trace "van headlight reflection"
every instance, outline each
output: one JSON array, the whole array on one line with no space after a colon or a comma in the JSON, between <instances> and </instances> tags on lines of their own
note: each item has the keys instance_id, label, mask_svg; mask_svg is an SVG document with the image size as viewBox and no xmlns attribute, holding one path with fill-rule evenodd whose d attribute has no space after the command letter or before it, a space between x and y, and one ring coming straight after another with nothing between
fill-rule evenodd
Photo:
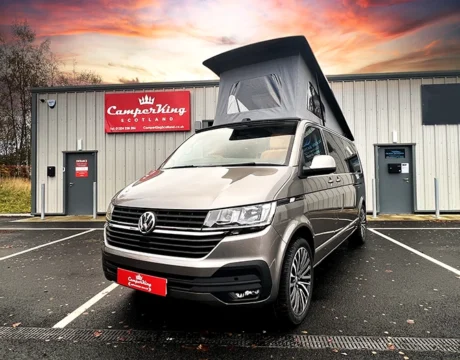
<instances>
[{"instance_id":1,"label":"van headlight reflection","mask_svg":"<svg viewBox=\"0 0 460 360\"><path fill-rule=\"evenodd\" d=\"M213 210L209 212L205 221L204 226L210 228L228 228L251 227L256 226L256 227L269 225L272 221L276 210L276 202L270 202L272 203L259 204L225 209Z\"/></svg>"},{"instance_id":2,"label":"van headlight reflection","mask_svg":"<svg viewBox=\"0 0 460 360\"><path fill-rule=\"evenodd\" d=\"M114 205L113 205L112 201L111 201L107 209L106 214L106 219L109 221L113 220L112 219L112 214L114 209Z\"/></svg>"}]
</instances>

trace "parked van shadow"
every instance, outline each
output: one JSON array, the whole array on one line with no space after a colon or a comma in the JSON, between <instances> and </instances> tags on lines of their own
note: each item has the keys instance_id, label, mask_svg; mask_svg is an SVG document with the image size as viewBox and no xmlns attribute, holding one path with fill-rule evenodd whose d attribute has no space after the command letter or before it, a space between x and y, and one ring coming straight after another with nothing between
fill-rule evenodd
<instances>
[{"instance_id":1,"label":"parked van shadow","mask_svg":"<svg viewBox=\"0 0 460 360\"><path fill-rule=\"evenodd\" d=\"M261 333L265 331L271 333L282 333L286 331L281 329L270 306L258 308L248 308L216 307L198 303L173 299L165 299L139 292L133 292L130 298L131 306L125 309L125 316L130 319L131 328L146 330L155 330L201 332L252 333ZM347 261L351 261L362 249L350 249L346 241L315 269L315 287L310 311L320 311L319 307L314 304L318 301L333 296L334 292L329 290L339 281L343 278ZM304 324L308 324L309 316L307 316L305 322L291 332L297 332L302 329Z\"/></svg>"}]
</instances>

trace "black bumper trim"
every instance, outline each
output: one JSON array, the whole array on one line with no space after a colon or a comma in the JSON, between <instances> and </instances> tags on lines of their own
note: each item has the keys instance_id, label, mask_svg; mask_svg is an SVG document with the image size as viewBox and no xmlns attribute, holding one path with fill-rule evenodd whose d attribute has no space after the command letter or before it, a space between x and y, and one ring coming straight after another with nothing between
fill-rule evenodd
<instances>
[{"instance_id":1,"label":"black bumper trim","mask_svg":"<svg viewBox=\"0 0 460 360\"><path fill-rule=\"evenodd\" d=\"M108 280L116 282L117 276L117 268L121 268L132 271L168 279L168 294L173 297L194 299L199 301L207 296L202 295L211 295L224 303L241 303L266 300L270 295L272 287L271 275L268 265L263 261L254 261L235 263L229 264L219 269L210 277L204 277L184 276L154 271L155 264L122 257L103 252L102 257L103 268L105 276ZM249 300L237 300L230 294L233 292L240 292L247 290L259 290L260 294L257 298Z\"/></svg>"}]
</instances>

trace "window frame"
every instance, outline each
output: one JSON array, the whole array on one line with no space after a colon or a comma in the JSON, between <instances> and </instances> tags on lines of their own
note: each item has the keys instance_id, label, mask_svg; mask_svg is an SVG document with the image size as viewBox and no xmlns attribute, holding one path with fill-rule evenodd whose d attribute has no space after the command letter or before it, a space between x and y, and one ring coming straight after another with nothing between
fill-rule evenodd
<instances>
[{"instance_id":1,"label":"window frame","mask_svg":"<svg viewBox=\"0 0 460 360\"><path fill-rule=\"evenodd\" d=\"M355 144L351 141L347 139L342 138L342 141L348 144L351 148L353 152L354 153L346 158L345 159L349 168L351 174L362 174L364 173L361 159L357 148ZM359 171L352 170L349 165L350 159L354 158L355 156L358 160L359 166Z\"/></svg>"},{"instance_id":2,"label":"window frame","mask_svg":"<svg viewBox=\"0 0 460 360\"><path fill-rule=\"evenodd\" d=\"M283 103L282 82L281 78L278 73L272 72L270 74L266 74L249 78L241 79L231 85L229 92L227 96L226 114L229 115L242 114L254 111L259 111L269 109L274 109L282 107ZM230 100L231 95L232 97L232 90L236 88L238 85L248 81L250 81L262 78L269 78L273 77L274 80L278 87L276 91L280 97L276 100L279 100L279 104L277 106L252 109L248 109L243 111L229 112ZM238 99L235 94L235 101L238 102Z\"/></svg>"},{"instance_id":3,"label":"window frame","mask_svg":"<svg viewBox=\"0 0 460 360\"><path fill-rule=\"evenodd\" d=\"M347 172L348 167L347 158L345 157L344 156L341 160L341 162L345 171L346 172L338 172L339 168L336 158L329 152L329 148L330 147L326 146L327 154L333 157L335 161L336 160L336 170L333 174L337 175L344 174L349 174L353 172ZM326 132L333 138L335 137L340 140L340 146L343 147L342 140L343 142L343 137L327 129L323 129L325 141L326 145L327 143ZM341 158L339 155L338 157Z\"/></svg>"},{"instance_id":4,"label":"window frame","mask_svg":"<svg viewBox=\"0 0 460 360\"><path fill-rule=\"evenodd\" d=\"M303 149L303 140L308 129L311 128L317 129L320 133L321 138L323 142L324 150L325 154L323 155L328 155L328 152L326 146L324 146L325 142L325 137L323 131L324 129L318 125L310 123L307 123L302 133L302 137L299 146L298 151L299 149L298 164L298 174L299 178L303 179L307 177L302 175L303 164L304 165L305 164L304 160ZM329 176L327 175L314 175L317 176Z\"/></svg>"}]
</instances>

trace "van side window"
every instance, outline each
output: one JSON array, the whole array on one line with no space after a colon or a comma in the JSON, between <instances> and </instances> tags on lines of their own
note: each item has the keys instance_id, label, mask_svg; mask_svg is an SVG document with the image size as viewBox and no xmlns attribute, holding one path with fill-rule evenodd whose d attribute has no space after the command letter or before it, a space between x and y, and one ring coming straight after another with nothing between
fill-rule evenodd
<instances>
[{"instance_id":1,"label":"van side window","mask_svg":"<svg viewBox=\"0 0 460 360\"><path fill-rule=\"evenodd\" d=\"M322 136L321 137L321 132L318 128L311 127L307 128L307 129L303 139L302 146L302 151L304 159L305 166L307 167L311 166L312 161L315 155L324 155L326 154Z\"/></svg>"},{"instance_id":2,"label":"van side window","mask_svg":"<svg viewBox=\"0 0 460 360\"><path fill-rule=\"evenodd\" d=\"M356 147L353 143L346 140L342 139L343 145L346 151L345 152L346 157L345 159L350 173L362 173L362 168Z\"/></svg>"},{"instance_id":3,"label":"van side window","mask_svg":"<svg viewBox=\"0 0 460 360\"><path fill-rule=\"evenodd\" d=\"M324 131L325 138L327 143L327 147L330 155L335 159L337 169L336 170L337 174L349 172L348 167L346 161L345 149L341 138L328 132L329 131Z\"/></svg>"}]
</instances>

